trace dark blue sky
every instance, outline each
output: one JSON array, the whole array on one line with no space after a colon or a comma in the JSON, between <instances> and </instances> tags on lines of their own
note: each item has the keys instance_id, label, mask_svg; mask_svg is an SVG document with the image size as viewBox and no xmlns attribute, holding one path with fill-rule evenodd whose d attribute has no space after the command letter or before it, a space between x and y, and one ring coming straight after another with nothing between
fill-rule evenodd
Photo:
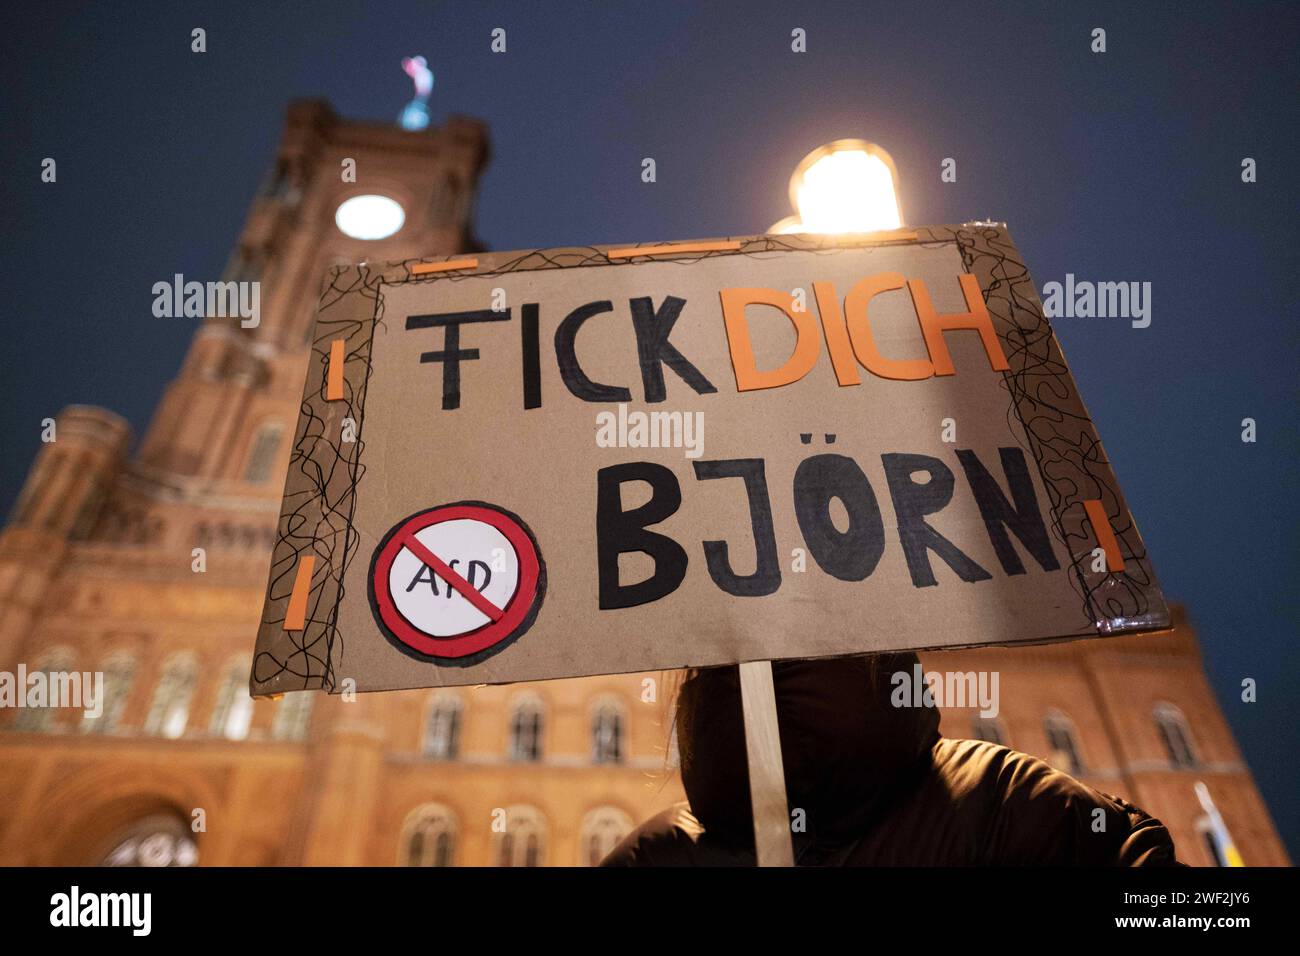
<instances>
[{"instance_id":1,"label":"dark blue sky","mask_svg":"<svg viewBox=\"0 0 1300 956\"><path fill-rule=\"evenodd\" d=\"M0 48L0 191L6 213L3 383L0 506L10 507L37 448L40 420L73 401L111 407L141 431L194 332L193 320L153 319L151 285L174 274L217 277L279 138L284 105L295 96L326 96L344 116L392 120L411 93L399 58L422 52L436 73L432 114L468 113L490 124L494 157L481 185L477 231L493 249L757 233L787 213L786 180L803 153L830 139L862 135L890 149L901 172L903 209L911 224L1005 219L1040 286L1072 272L1081 279L1151 281L1154 320L1141 331L1118 319L1059 319L1055 327L1171 599L1184 602L1200 635L1210 679L1293 855L1300 856L1296 635L1296 372L1300 261L1294 229L1300 32L1295 5L800 3L465 3L257 3L10 4ZM1245 676L1259 681L1259 702L1242 704L1238 687ZM57 158L58 184L39 183L40 160ZM191 28L207 29L208 53L189 53ZM940 184L940 161L957 158L958 183ZM1258 419L1259 443L1240 442L1240 421ZM1108 53L1090 53L1090 30L1107 29ZM640 182L640 159L656 158L658 183ZM490 53L489 32L507 29L508 53ZM1242 184L1239 162L1256 158L1259 182ZM808 53L790 53L792 28L807 30Z\"/></svg>"}]
</instances>

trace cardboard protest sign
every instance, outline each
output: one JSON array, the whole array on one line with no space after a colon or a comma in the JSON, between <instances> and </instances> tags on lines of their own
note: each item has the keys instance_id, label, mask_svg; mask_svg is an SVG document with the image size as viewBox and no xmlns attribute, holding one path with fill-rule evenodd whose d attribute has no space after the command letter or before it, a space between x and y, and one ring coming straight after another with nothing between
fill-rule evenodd
<instances>
[{"instance_id":1,"label":"cardboard protest sign","mask_svg":"<svg viewBox=\"0 0 1300 956\"><path fill-rule=\"evenodd\" d=\"M1080 638L1169 627L1169 616L1140 537L1019 255L1001 225L971 224L865 236L768 236L654 247L552 249L335 269L322 296L251 680L254 695L339 686L348 677L359 690L506 682L787 658Z\"/></svg>"}]
</instances>

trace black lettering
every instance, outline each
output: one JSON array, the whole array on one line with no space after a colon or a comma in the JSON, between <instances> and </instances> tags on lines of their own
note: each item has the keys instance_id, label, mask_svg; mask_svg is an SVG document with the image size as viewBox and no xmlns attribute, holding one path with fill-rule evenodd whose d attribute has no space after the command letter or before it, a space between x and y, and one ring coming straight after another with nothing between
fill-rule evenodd
<instances>
[{"instance_id":1,"label":"black lettering","mask_svg":"<svg viewBox=\"0 0 1300 956\"><path fill-rule=\"evenodd\" d=\"M952 472L939 460L929 456L910 454L884 454L882 458L897 520L898 532L914 586L921 587L937 585L927 552L934 550L963 581L971 582L990 579L991 575L924 521L924 516L941 510L951 499L955 480ZM912 482L911 474L918 471L926 472L930 479L924 484Z\"/></svg>"},{"instance_id":2,"label":"black lettering","mask_svg":"<svg viewBox=\"0 0 1300 956\"><path fill-rule=\"evenodd\" d=\"M434 596L438 595L435 576L433 570L427 565L421 564L419 571L411 581L406 588L406 593L410 593L422 580L427 582ZM425 577L426 571L428 576Z\"/></svg>"},{"instance_id":3,"label":"black lettering","mask_svg":"<svg viewBox=\"0 0 1300 956\"><path fill-rule=\"evenodd\" d=\"M535 303L525 303L521 310L521 334L524 404L525 409L539 408L542 404L541 391L539 337L539 305Z\"/></svg>"},{"instance_id":4,"label":"black lettering","mask_svg":"<svg viewBox=\"0 0 1300 956\"><path fill-rule=\"evenodd\" d=\"M460 407L460 362L479 359L478 349L460 349L460 325L481 322L508 321L511 317L510 309L499 312L486 310L451 313L412 315L407 317L405 325L406 331L440 326L445 328L443 350L422 353L419 360L423 363L444 363L442 406L443 410L452 410Z\"/></svg>"},{"instance_id":5,"label":"black lettering","mask_svg":"<svg viewBox=\"0 0 1300 956\"><path fill-rule=\"evenodd\" d=\"M650 297L632 298L630 302L646 403L664 402L666 391L662 366L666 364L698 394L714 393L718 389L667 340L686 302L682 298L667 296L657 312Z\"/></svg>"},{"instance_id":6,"label":"black lettering","mask_svg":"<svg viewBox=\"0 0 1300 956\"><path fill-rule=\"evenodd\" d=\"M1005 572L1009 575L1025 573L1025 568L1007 533L1008 527L1045 571L1059 570L1059 563L1051 545L1047 529L1039 509L1034 488L1022 449L1015 447L1000 447L999 451L1001 462L1015 505L1010 504L996 481L972 450L957 450L957 454L973 492L992 544Z\"/></svg>"},{"instance_id":7,"label":"black lettering","mask_svg":"<svg viewBox=\"0 0 1300 956\"><path fill-rule=\"evenodd\" d=\"M630 462L606 467L597 471L597 498L596 521L599 606L602 610L636 606L656 601L677 589L686 574L688 554L676 541L664 535L646 530L646 526L662 522L675 513L681 505L680 485L673 472L664 466L648 462ZM636 584L624 585L620 582L619 555L638 551L651 556L655 568L650 577ZM645 504L629 511L622 510L621 490L623 483L642 480L651 486L651 497Z\"/></svg>"},{"instance_id":8,"label":"black lettering","mask_svg":"<svg viewBox=\"0 0 1300 956\"><path fill-rule=\"evenodd\" d=\"M884 549L884 528L878 501L867 477L853 459L842 455L825 454L808 457L799 466L794 477L794 498L796 515L801 532L812 556L823 570L841 581L860 581L869 576L878 564ZM849 526L843 533L834 525L830 512L830 500L838 497L848 514Z\"/></svg>"},{"instance_id":9,"label":"black lettering","mask_svg":"<svg viewBox=\"0 0 1300 956\"><path fill-rule=\"evenodd\" d=\"M588 402L630 402L632 393L626 388L607 385L595 382L589 378L579 364L576 353L576 337L583 323L595 315L613 310L612 303L608 300L588 303L575 309L560 323L555 335L555 347L560 374L568 390L576 397Z\"/></svg>"},{"instance_id":10,"label":"black lettering","mask_svg":"<svg viewBox=\"0 0 1300 956\"><path fill-rule=\"evenodd\" d=\"M466 579L470 586L476 588L480 593L486 589L490 583L492 575L490 567L485 563L477 559L471 561ZM484 579L482 587L476 586L476 569L481 568L484 574Z\"/></svg>"},{"instance_id":11,"label":"black lettering","mask_svg":"<svg viewBox=\"0 0 1300 956\"><path fill-rule=\"evenodd\" d=\"M705 480L738 476L744 480L756 550L756 569L751 575L737 575L730 564L728 543L721 540L704 541L703 546L709 575L722 591L737 596L762 596L775 592L781 584L781 573L766 481L764 460L756 458L713 461L694 461L696 479Z\"/></svg>"}]
</instances>

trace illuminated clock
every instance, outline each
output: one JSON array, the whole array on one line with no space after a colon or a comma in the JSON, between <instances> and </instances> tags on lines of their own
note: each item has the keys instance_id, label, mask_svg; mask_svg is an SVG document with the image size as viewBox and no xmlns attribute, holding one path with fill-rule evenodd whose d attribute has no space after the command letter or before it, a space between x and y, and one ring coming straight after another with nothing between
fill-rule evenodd
<instances>
[{"instance_id":1,"label":"illuminated clock","mask_svg":"<svg viewBox=\"0 0 1300 956\"><path fill-rule=\"evenodd\" d=\"M386 196L375 194L352 196L340 204L335 215L335 222L340 231L352 238L364 240L379 240L391 236L400 230L405 220L404 210L398 202Z\"/></svg>"}]
</instances>

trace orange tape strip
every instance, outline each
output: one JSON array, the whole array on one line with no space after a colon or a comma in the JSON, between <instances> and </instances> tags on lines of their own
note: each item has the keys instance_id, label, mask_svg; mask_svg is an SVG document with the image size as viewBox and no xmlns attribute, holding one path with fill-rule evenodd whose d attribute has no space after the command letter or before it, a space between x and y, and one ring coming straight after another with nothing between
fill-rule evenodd
<instances>
[{"instance_id":1,"label":"orange tape strip","mask_svg":"<svg viewBox=\"0 0 1300 956\"><path fill-rule=\"evenodd\" d=\"M605 253L609 259L628 258L638 256L651 256L716 251L734 251L740 248L740 241L722 241L711 243L696 243L670 244L614 249L609 250Z\"/></svg>"},{"instance_id":2,"label":"orange tape strip","mask_svg":"<svg viewBox=\"0 0 1300 956\"><path fill-rule=\"evenodd\" d=\"M422 263L411 267L411 274L416 275L477 268L478 264L477 258L464 259L433 263Z\"/></svg>"},{"instance_id":3,"label":"orange tape strip","mask_svg":"<svg viewBox=\"0 0 1300 956\"><path fill-rule=\"evenodd\" d=\"M326 401L338 401L344 398L345 339L336 339L331 342L327 378Z\"/></svg>"},{"instance_id":4,"label":"orange tape strip","mask_svg":"<svg viewBox=\"0 0 1300 956\"><path fill-rule=\"evenodd\" d=\"M307 554L300 559L282 630L291 631L304 630L308 598L310 593L312 573L314 568L315 555Z\"/></svg>"},{"instance_id":5,"label":"orange tape strip","mask_svg":"<svg viewBox=\"0 0 1300 956\"><path fill-rule=\"evenodd\" d=\"M838 244L851 245L868 242L893 241L916 241L918 237L917 232L908 230L889 230L869 233L840 235L835 237Z\"/></svg>"},{"instance_id":6,"label":"orange tape strip","mask_svg":"<svg viewBox=\"0 0 1300 956\"><path fill-rule=\"evenodd\" d=\"M1100 500L1092 499L1083 502L1099 546L1105 551L1108 570L1112 572L1124 571L1124 560L1103 504Z\"/></svg>"}]
</instances>

